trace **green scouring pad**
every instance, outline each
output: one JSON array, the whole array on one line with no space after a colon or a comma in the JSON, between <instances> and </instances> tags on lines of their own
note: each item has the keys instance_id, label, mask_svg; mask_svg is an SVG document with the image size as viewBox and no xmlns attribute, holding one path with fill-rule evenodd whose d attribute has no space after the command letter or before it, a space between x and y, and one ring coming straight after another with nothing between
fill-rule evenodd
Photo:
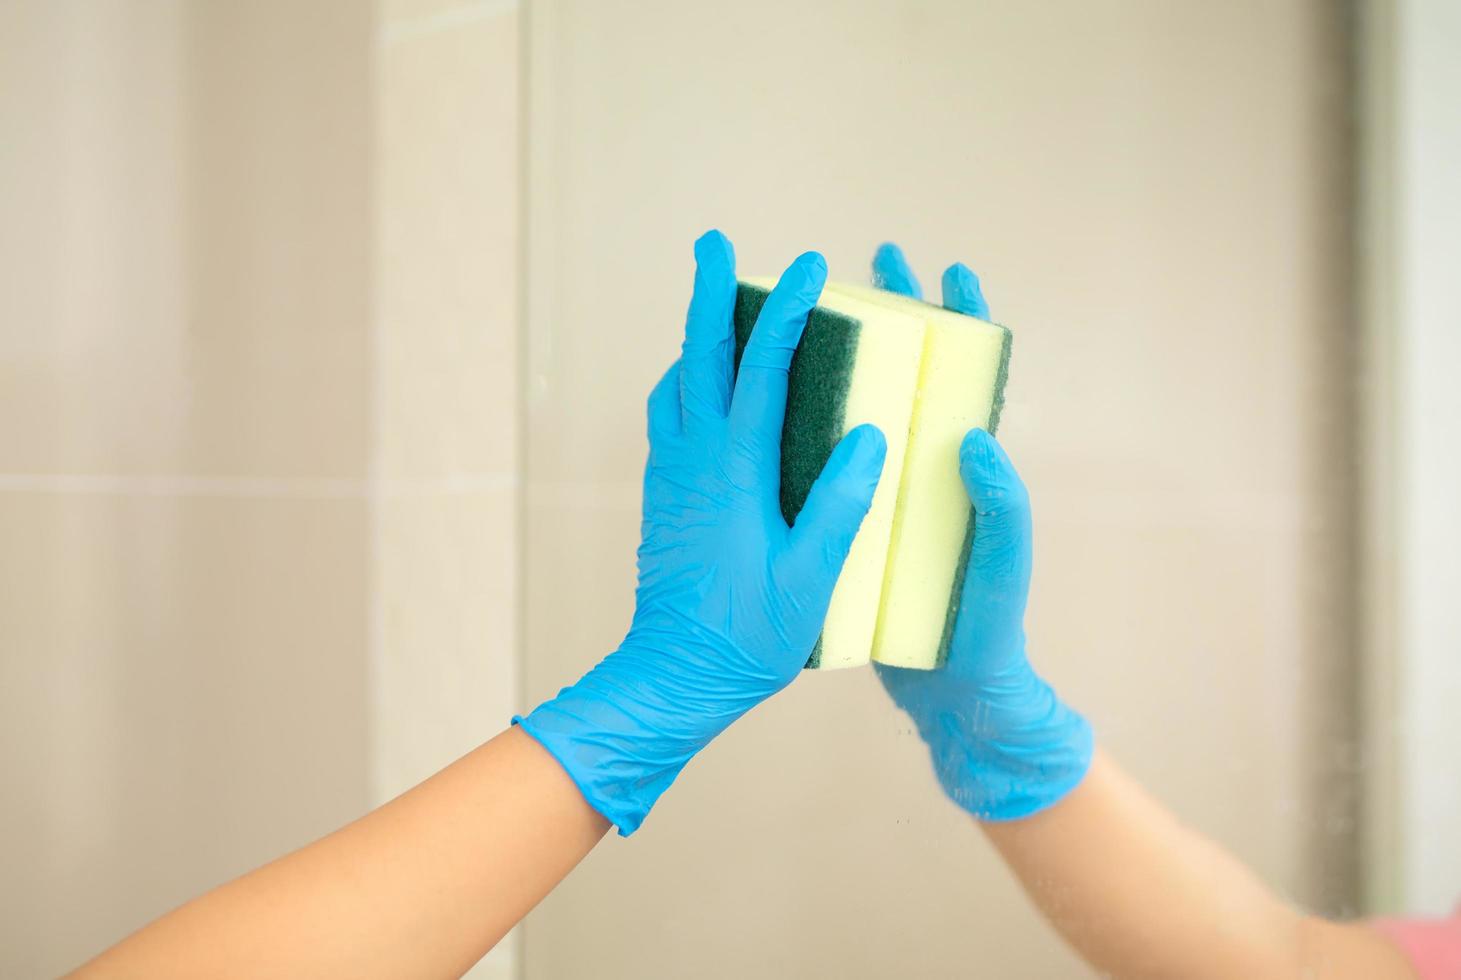
<instances>
[{"instance_id":1,"label":"green scouring pad","mask_svg":"<svg viewBox=\"0 0 1461 980\"><path fill-rule=\"evenodd\" d=\"M786 520L793 522L831 450L847 431L864 422L880 426L889 447L878 491L834 591L824 629L807 667L832 668L876 662L929 670L943 662L957 612L974 517L958 473L958 449L964 433L972 427L995 428L1002 404L1012 336L1004 327L871 287L830 283L810 318L791 365L783 440L781 503ZM770 288L767 279L742 282L735 309L736 364Z\"/></svg>"},{"instance_id":2,"label":"green scouring pad","mask_svg":"<svg viewBox=\"0 0 1461 980\"><path fill-rule=\"evenodd\" d=\"M871 659L896 504L897 480L885 477L902 471L922 350L922 327L917 318L864 299L827 291L811 314L791 364L782 448L781 504L784 516L792 524L835 445L850 429L864 423L877 424L886 438L887 452L882 479L835 588L822 634L807 665L813 668L848 667L866 663ZM742 283L734 311L737 369L753 326L769 291L766 283Z\"/></svg>"}]
</instances>

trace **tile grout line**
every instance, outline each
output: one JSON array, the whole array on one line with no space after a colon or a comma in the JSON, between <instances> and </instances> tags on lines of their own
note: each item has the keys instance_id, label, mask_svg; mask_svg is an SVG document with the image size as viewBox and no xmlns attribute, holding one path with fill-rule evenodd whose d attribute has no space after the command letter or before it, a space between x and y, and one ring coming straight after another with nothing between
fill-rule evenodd
<instances>
[{"instance_id":1,"label":"tile grout line","mask_svg":"<svg viewBox=\"0 0 1461 980\"><path fill-rule=\"evenodd\" d=\"M474 24L518 10L520 0L473 0L434 13L383 26L379 34L380 46L388 46L429 36L458 27Z\"/></svg>"},{"instance_id":2,"label":"tile grout line","mask_svg":"<svg viewBox=\"0 0 1461 980\"><path fill-rule=\"evenodd\" d=\"M364 479L211 477L157 474L132 476L54 473L50 474L0 473L0 493L33 493L78 496L173 497L252 499L344 500L368 498L374 493L383 498L450 496L517 488L519 481L515 474L466 474L418 480L385 479L369 476Z\"/></svg>"},{"instance_id":3,"label":"tile grout line","mask_svg":"<svg viewBox=\"0 0 1461 980\"><path fill-rule=\"evenodd\" d=\"M516 26L516 115L514 128L516 168L514 222L516 264L514 279L514 365L516 373L513 426L515 435L514 461L519 480L512 502L512 636L509 686L512 711L526 713L532 708L527 702L528 608L528 571L531 458L529 448L532 431L529 398L531 371L528 341L530 234L531 129L533 117L531 112L533 55L531 41L533 26L547 4L524 1ZM527 973L527 927L521 922L508 934L509 954L500 971L505 980L525 980Z\"/></svg>"},{"instance_id":4,"label":"tile grout line","mask_svg":"<svg viewBox=\"0 0 1461 980\"><path fill-rule=\"evenodd\" d=\"M364 491L361 481L352 479L215 477L159 474L133 476L54 473L48 474L0 473L0 493L46 493L62 495L311 499L347 499L360 497Z\"/></svg>"}]
</instances>

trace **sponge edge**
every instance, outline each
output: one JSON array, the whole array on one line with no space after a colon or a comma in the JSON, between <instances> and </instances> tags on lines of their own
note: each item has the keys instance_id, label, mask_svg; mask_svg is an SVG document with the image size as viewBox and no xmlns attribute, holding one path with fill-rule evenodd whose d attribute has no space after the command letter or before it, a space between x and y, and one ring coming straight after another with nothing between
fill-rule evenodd
<instances>
[{"instance_id":1,"label":"sponge edge","mask_svg":"<svg viewBox=\"0 0 1461 980\"><path fill-rule=\"evenodd\" d=\"M883 476L833 592L822 634L808 662L808 668L832 669L866 664L872 656L898 493L923 351L924 324L918 317L863 298L828 290L812 313L791 364L782 448L781 504L784 516L792 524L834 446L851 429L866 422L879 426L888 442ZM735 308L736 366L771 286L771 280L755 279L741 283Z\"/></svg>"},{"instance_id":2,"label":"sponge edge","mask_svg":"<svg viewBox=\"0 0 1461 980\"><path fill-rule=\"evenodd\" d=\"M973 526L973 514L958 473L958 450L965 432L979 426L993 433L1001 410L1012 335L1002 326L870 287L837 284L831 289L920 318L925 326L925 343L893 523L872 660L895 666L930 669L945 661L959 606Z\"/></svg>"}]
</instances>

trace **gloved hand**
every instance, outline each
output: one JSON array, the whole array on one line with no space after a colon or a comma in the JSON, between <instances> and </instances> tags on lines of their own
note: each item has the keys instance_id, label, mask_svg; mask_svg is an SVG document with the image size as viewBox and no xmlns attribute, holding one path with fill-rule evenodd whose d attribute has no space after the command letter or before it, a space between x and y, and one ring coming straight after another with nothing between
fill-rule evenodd
<instances>
[{"instance_id":1,"label":"gloved hand","mask_svg":"<svg viewBox=\"0 0 1461 980\"><path fill-rule=\"evenodd\" d=\"M714 230L695 242L697 269L681 356L652 391L648 403L649 457L645 473L638 587L633 622L622 645L579 681L517 722L559 761L592 805L626 836L634 831L690 758L744 713L791 682L804 666L821 629L838 574L874 495L887 447L881 433L872 425L854 428L835 449L791 529L786 525L779 503L780 447L790 360L826 279L826 262L814 252L802 255L785 271L760 313L733 385L733 313L737 286L731 244Z\"/></svg>"},{"instance_id":2,"label":"gloved hand","mask_svg":"<svg viewBox=\"0 0 1461 980\"><path fill-rule=\"evenodd\" d=\"M1028 493L1004 451L990 434L975 428L962 441L959 458L960 473L974 509L975 530L949 657L941 670L925 671L876 666L880 677L891 698L909 714L930 751L937 776L948 795L961 807L982 820L1006 820L1028 816L1057 802L1084 778L1092 753L1092 731L1084 718L1063 704L1027 661L1023 623L1031 566L1031 520ZM976 276L960 263L943 273L943 306L986 319L989 313ZM899 248L888 243L877 251L873 265L874 285L917 298L922 293Z\"/></svg>"}]
</instances>

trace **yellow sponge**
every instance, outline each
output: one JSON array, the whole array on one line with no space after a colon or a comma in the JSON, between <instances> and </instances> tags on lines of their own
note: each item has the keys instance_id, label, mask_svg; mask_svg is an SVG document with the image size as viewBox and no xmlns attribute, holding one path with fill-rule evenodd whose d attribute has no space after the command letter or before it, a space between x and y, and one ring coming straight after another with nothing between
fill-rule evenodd
<instances>
[{"instance_id":1,"label":"yellow sponge","mask_svg":"<svg viewBox=\"0 0 1461 980\"><path fill-rule=\"evenodd\" d=\"M925 328L922 364L894 517L873 660L900 667L931 668L944 661L958 608L973 525L971 507L959 474L958 453L964 434L976 426L992 432L998 422L1012 336L1005 327L871 287L837 285L834 289L922 318Z\"/></svg>"},{"instance_id":2,"label":"yellow sponge","mask_svg":"<svg viewBox=\"0 0 1461 980\"><path fill-rule=\"evenodd\" d=\"M887 441L884 474L898 474L903 468L923 351L923 324L918 316L860 297L827 290L809 319L791 366L788 388L787 421L783 437L781 498L783 514L792 523L834 446L851 429L866 422L879 426ZM898 480L881 480L834 590L822 634L807 665L813 668L835 668L867 664L872 654L894 520ZM752 279L741 287L736 308L737 363L772 281Z\"/></svg>"},{"instance_id":3,"label":"yellow sponge","mask_svg":"<svg viewBox=\"0 0 1461 980\"><path fill-rule=\"evenodd\" d=\"M972 513L958 474L958 447L965 432L974 426L993 430L999 413L1010 348L1010 332L997 325L871 287L830 283L812 314L792 362L782 456L782 510L792 523L832 447L850 429L865 422L879 425L889 446L880 486L834 591L824 629L807 667L830 668L861 665L872 659L890 665L929 669L943 662L957 610L972 527ZM737 361L772 281L759 278L742 283L736 307Z\"/></svg>"}]
</instances>

